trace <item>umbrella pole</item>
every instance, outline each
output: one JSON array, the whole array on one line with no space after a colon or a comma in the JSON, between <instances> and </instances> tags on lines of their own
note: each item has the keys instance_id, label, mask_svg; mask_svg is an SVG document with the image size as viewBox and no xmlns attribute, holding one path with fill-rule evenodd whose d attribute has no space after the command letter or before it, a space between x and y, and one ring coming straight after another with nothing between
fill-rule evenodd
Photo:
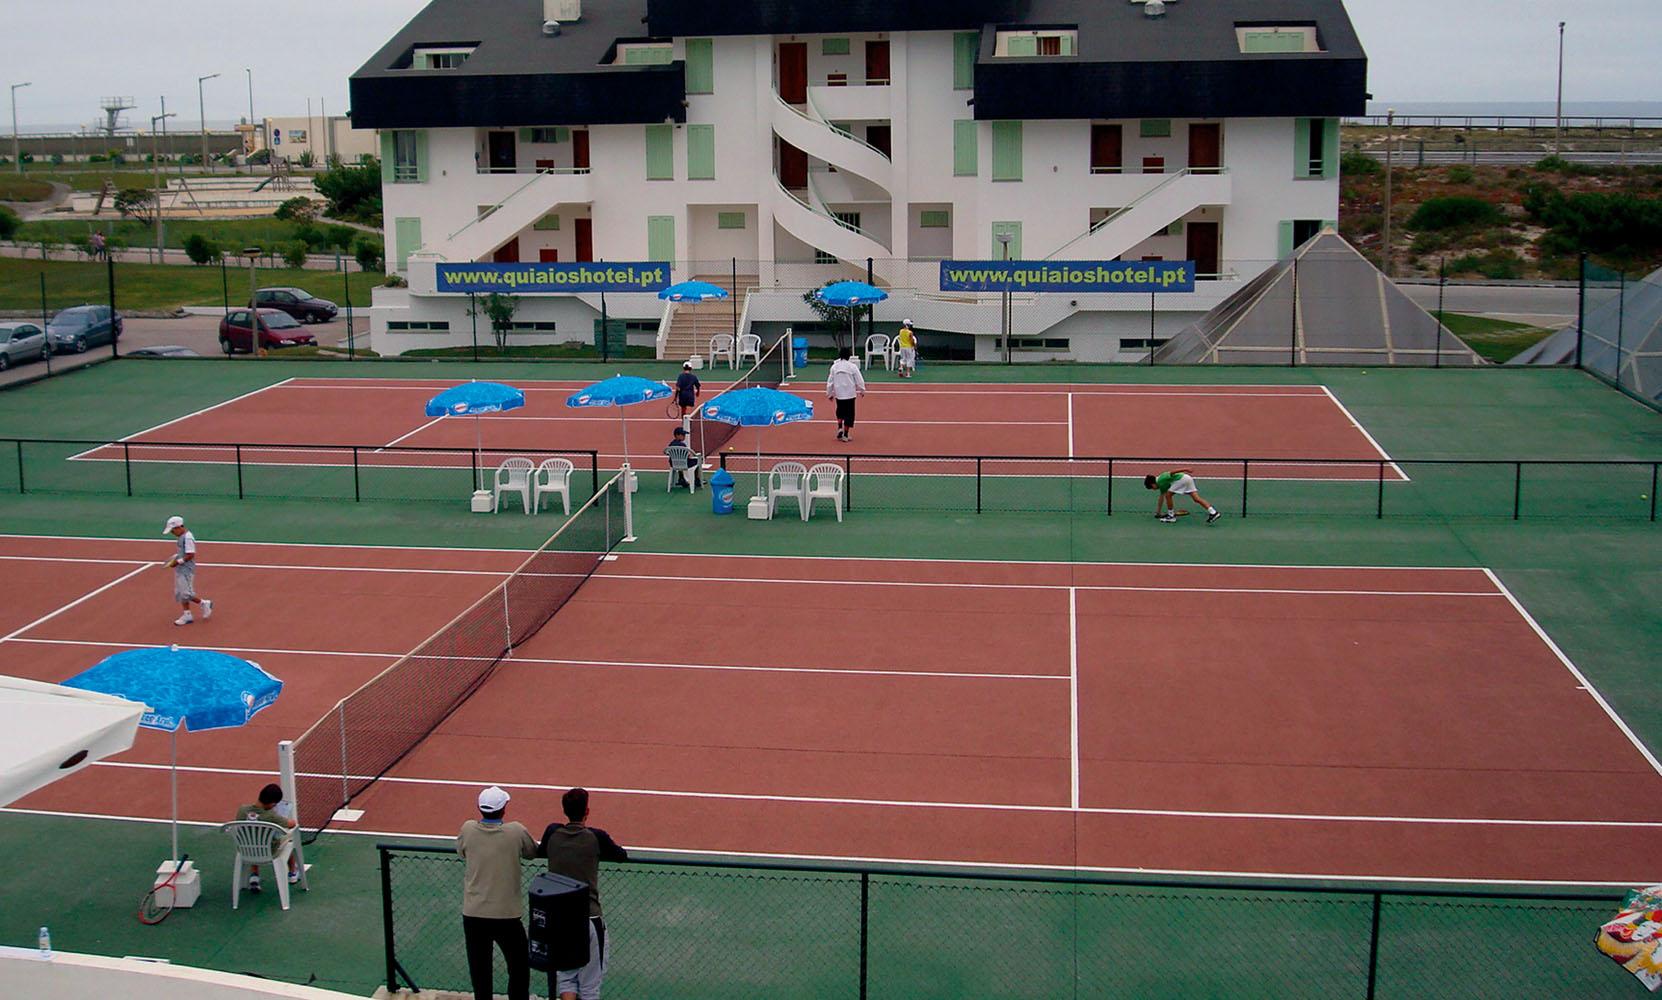
<instances>
[{"instance_id":1,"label":"umbrella pole","mask_svg":"<svg viewBox=\"0 0 1662 1000\"><path fill-rule=\"evenodd\" d=\"M170 733L171 759L171 777L172 821L171 835L172 845L172 860L176 872L179 858L178 839L178 798L177 775L177 728Z\"/></svg>"},{"instance_id":2,"label":"umbrella pole","mask_svg":"<svg viewBox=\"0 0 1662 1000\"><path fill-rule=\"evenodd\" d=\"M756 432L757 444L756 467L757 484L756 493L757 496L765 496L762 488L761 449L760 432Z\"/></svg>"},{"instance_id":3,"label":"umbrella pole","mask_svg":"<svg viewBox=\"0 0 1662 1000\"><path fill-rule=\"evenodd\" d=\"M474 463L476 484L476 491L482 489L482 474L478 459L483 457L479 454L482 452L482 431L479 420L479 415L475 413L476 439L476 446L475 450L476 460Z\"/></svg>"},{"instance_id":4,"label":"umbrella pole","mask_svg":"<svg viewBox=\"0 0 1662 1000\"><path fill-rule=\"evenodd\" d=\"M624 468L629 476L633 475L627 439L627 424L623 406L619 405L617 409L619 413L624 455ZM630 479L626 477L622 485L626 493L630 486Z\"/></svg>"}]
</instances>

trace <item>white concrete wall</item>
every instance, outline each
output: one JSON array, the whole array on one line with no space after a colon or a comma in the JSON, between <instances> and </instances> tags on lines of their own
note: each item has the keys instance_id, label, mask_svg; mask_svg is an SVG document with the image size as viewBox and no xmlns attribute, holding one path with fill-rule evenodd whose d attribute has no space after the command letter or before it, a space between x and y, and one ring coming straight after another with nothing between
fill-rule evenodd
<instances>
[{"instance_id":1,"label":"white concrete wall","mask_svg":"<svg viewBox=\"0 0 1662 1000\"><path fill-rule=\"evenodd\" d=\"M43 961L33 949L0 948L0 994L16 1000L106 1000L117 997L126 1000L344 1000L352 995L315 988L177 965L60 952Z\"/></svg>"}]
</instances>

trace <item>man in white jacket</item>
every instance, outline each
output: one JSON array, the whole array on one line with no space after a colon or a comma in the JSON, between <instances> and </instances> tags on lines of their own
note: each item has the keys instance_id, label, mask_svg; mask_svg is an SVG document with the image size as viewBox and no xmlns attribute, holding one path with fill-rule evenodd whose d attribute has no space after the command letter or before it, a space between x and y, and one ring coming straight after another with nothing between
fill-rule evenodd
<instances>
[{"instance_id":1,"label":"man in white jacket","mask_svg":"<svg viewBox=\"0 0 1662 1000\"><path fill-rule=\"evenodd\" d=\"M850 441L850 433L855 423L856 411L856 398L866 395L866 386L860 368L852 359L852 348L844 347L840 350L838 360L831 365L827 381L827 397L835 401L838 428L837 439L844 442Z\"/></svg>"}]
</instances>

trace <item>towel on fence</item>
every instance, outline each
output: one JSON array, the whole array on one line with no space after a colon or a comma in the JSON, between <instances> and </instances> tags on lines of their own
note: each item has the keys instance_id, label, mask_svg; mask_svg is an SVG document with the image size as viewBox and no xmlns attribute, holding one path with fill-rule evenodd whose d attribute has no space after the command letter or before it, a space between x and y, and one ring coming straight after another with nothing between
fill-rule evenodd
<instances>
[{"instance_id":1,"label":"towel on fence","mask_svg":"<svg viewBox=\"0 0 1662 1000\"><path fill-rule=\"evenodd\" d=\"M1596 942L1599 950L1637 977L1648 990L1655 992L1662 988L1662 884L1642 889L1635 889L1628 893L1621 912L1614 918L1601 926Z\"/></svg>"}]
</instances>

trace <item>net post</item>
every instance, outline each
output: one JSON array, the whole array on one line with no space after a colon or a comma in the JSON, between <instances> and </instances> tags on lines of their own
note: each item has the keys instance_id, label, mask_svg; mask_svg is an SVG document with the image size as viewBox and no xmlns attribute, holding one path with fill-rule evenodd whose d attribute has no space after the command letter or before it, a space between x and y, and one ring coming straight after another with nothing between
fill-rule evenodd
<instances>
[{"instance_id":1,"label":"net post","mask_svg":"<svg viewBox=\"0 0 1662 1000\"><path fill-rule=\"evenodd\" d=\"M505 648L511 653L514 647L514 636L508 586L508 581L504 581L501 586L503 619L505 631Z\"/></svg>"},{"instance_id":2,"label":"net post","mask_svg":"<svg viewBox=\"0 0 1662 1000\"><path fill-rule=\"evenodd\" d=\"M360 468L359 457L359 446L355 445L352 448L353 472L354 494L354 502L361 502Z\"/></svg>"},{"instance_id":3,"label":"net post","mask_svg":"<svg viewBox=\"0 0 1662 1000\"><path fill-rule=\"evenodd\" d=\"M1521 501L1521 477L1522 461L1514 461L1514 468L1515 473L1514 482L1514 500L1512 518L1515 522L1520 519Z\"/></svg>"},{"instance_id":4,"label":"net post","mask_svg":"<svg viewBox=\"0 0 1662 1000\"><path fill-rule=\"evenodd\" d=\"M130 499L133 495L130 450L130 446L128 442L122 441L123 453L123 460L126 488L126 494Z\"/></svg>"},{"instance_id":5,"label":"net post","mask_svg":"<svg viewBox=\"0 0 1662 1000\"><path fill-rule=\"evenodd\" d=\"M1382 519L1385 493L1385 472L1386 464L1385 460L1379 460L1378 465L1377 497L1376 504L1376 519Z\"/></svg>"},{"instance_id":6,"label":"net post","mask_svg":"<svg viewBox=\"0 0 1662 1000\"><path fill-rule=\"evenodd\" d=\"M296 786L294 764L293 741L283 740L278 743L278 764L279 786L282 790L283 799L289 803L295 832L291 836L294 856L301 872L305 872L306 864L303 851L303 837L299 835L301 828L300 806Z\"/></svg>"},{"instance_id":7,"label":"net post","mask_svg":"<svg viewBox=\"0 0 1662 1000\"><path fill-rule=\"evenodd\" d=\"M345 700L343 699L335 708L337 718L341 783L341 789L339 802L343 805L349 802L351 797L350 788L350 779L348 763L348 745L345 718Z\"/></svg>"},{"instance_id":8,"label":"net post","mask_svg":"<svg viewBox=\"0 0 1662 1000\"><path fill-rule=\"evenodd\" d=\"M630 485L632 471L628 463L624 463L620 483L623 494L624 534L623 542L632 542L636 541L633 528L633 513L632 496Z\"/></svg>"},{"instance_id":9,"label":"net post","mask_svg":"<svg viewBox=\"0 0 1662 1000\"><path fill-rule=\"evenodd\" d=\"M242 458L242 445L239 443L235 445L235 460L237 480L238 496L238 500L245 500Z\"/></svg>"}]
</instances>

